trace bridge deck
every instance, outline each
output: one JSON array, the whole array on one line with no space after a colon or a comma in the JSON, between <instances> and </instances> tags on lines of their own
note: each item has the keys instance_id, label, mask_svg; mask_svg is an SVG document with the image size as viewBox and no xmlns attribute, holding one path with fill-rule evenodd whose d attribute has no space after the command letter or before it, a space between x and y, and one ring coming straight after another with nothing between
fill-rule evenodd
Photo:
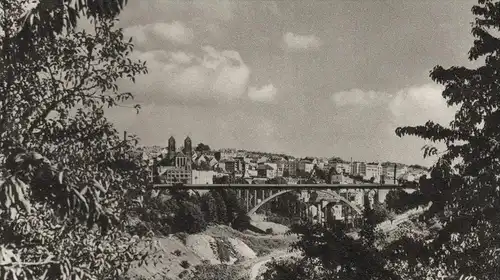
<instances>
[{"instance_id":1,"label":"bridge deck","mask_svg":"<svg viewBox=\"0 0 500 280\"><path fill-rule=\"evenodd\" d=\"M397 189L414 189L414 187L391 184L321 184L155 184L151 187L154 189L195 189L199 190L222 189L371 189L369 190L376 189L386 190Z\"/></svg>"}]
</instances>

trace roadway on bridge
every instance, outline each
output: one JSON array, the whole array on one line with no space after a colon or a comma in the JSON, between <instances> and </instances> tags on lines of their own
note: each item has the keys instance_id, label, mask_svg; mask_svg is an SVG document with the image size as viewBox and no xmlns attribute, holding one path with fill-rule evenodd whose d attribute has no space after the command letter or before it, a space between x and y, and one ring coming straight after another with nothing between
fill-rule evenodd
<instances>
[{"instance_id":1,"label":"roadway on bridge","mask_svg":"<svg viewBox=\"0 0 500 280\"><path fill-rule=\"evenodd\" d=\"M183 189L200 190L223 189L298 189L371 189L369 190L378 189L384 190L399 189L415 189L416 187L409 185L385 184L365 183L363 184L156 184L152 185L152 189L162 190L163 189Z\"/></svg>"}]
</instances>

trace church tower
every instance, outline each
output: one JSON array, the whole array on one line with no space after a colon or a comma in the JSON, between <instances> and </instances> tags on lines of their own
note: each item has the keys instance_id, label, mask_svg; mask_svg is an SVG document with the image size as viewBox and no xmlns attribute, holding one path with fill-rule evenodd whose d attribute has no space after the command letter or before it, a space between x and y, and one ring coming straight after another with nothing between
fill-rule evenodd
<instances>
[{"instance_id":1,"label":"church tower","mask_svg":"<svg viewBox=\"0 0 500 280\"><path fill-rule=\"evenodd\" d=\"M184 153L188 158L192 158L192 142L190 138L189 137L186 137L185 141L184 139Z\"/></svg>"},{"instance_id":2,"label":"church tower","mask_svg":"<svg viewBox=\"0 0 500 280\"><path fill-rule=\"evenodd\" d=\"M173 136L169 138L168 143L168 158L171 159L175 156L176 152L176 145L174 137Z\"/></svg>"}]
</instances>

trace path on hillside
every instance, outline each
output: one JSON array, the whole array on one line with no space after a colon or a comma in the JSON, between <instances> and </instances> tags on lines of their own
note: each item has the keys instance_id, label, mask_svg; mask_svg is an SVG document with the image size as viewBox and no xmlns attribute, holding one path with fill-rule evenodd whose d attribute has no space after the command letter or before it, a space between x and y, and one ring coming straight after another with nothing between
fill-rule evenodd
<instances>
[{"instance_id":1,"label":"path on hillside","mask_svg":"<svg viewBox=\"0 0 500 280\"><path fill-rule=\"evenodd\" d=\"M276 251L270 254L256 259L250 260L243 264L245 271L249 266L249 272L248 272L250 280L256 280L257 278L264 271L262 271L267 263L274 259L277 260L291 258L300 256L300 252L291 252L287 250L279 250L281 251ZM426 209L424 208L411 210L396 216L392 222L388 221L382 222L376 226L385 233L392 231L396 229L398 225L410 219L414 215L422 213Z\"/></svg>"},{"instance_id":2,"label":"path on hillside","mask_svg":"<svg viewBox=\"0 0 500 280\"><path fill-rule=\"evenodd\" d=\"M260 257L255 259L249 260L242 264L244 270L244 274L249 275L249 280L255 280L263 272L262 270L268 262L272 261L273 259L276 260L284 259L294 257L299 257L301 252L291 252L288 250L278 250L268 255Z\"/></svg>"}]
</instances>

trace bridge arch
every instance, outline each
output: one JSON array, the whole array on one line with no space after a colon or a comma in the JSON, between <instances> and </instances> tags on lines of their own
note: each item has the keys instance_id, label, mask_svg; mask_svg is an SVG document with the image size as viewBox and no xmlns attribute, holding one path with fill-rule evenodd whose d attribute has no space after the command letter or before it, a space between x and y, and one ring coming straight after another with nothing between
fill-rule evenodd
<instances>
[{"instance_id":1,"label":"bridge arch","mask_svg":"<svg viewBox=\"0 0 500 280\"><path fill-rule=\"evenodd\" d=\"M277 197L290 192L295 191L297 190L291 189L289 190L284 190L276 193L272 195L265 199L248 211L247 215L251 215L255 213L261 207L268 202L276 198ZM359 214L362 214L362 210L351 202L349 201L345 198L341 196L336 192L334 191L328 192L321 190L317 190L315 191L320 192L332 195L334 198L338 199L343 202L354 210Z\"/></svg>"}]
</instances>

